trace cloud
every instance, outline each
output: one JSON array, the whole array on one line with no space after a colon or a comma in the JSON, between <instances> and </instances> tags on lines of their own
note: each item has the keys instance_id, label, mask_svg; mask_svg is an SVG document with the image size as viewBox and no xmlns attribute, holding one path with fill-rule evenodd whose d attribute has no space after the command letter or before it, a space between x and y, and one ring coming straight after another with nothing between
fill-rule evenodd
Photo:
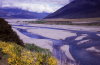
<instances>
[{"instance_id":1,"label":"cloud","mask_svg":"<svg viewBox=\"0 0 100 65\"><path fill-rule=\"evenodd\" d=\"M3 7L14 7L12 8L16 7L21 9L30 11L34 12L43 13L41 12L46 12L50 13L54 12L58 9L67 4L71 1L69 0L62 0L64 1L60 0L0 0L1 1L0 6Z\"/></svg>"},{"instance_id":2,"label":"cloud","mask_svg":"<svg viewBox=\"0 0 100 65\"><path fill-rule=\"evenodd\" d=\"M2 7L10 7L10 4L3 4Z\"/></svg>"},{"instance_id":3,"label":"cloud","mask_svg":"<svg viewBox=\"0 0 100 65\"><path fill-rule=\"evenodd\" d=\"M14 4L13 7L17 7L25 10L36 12L40 13L45 12L51 13L54 12L53 8L48 5L38 4L32 4L22 3L18 5L16 4Z\"/></svg>"}]
</instances>

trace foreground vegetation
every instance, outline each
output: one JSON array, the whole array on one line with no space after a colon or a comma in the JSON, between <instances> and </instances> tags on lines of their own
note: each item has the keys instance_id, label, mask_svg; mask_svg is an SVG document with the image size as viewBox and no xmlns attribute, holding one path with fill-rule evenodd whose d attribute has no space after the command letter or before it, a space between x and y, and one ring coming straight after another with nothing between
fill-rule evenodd
<instances>
[{"instance_id":1,"label":"foreground vegetation","mask_svg":"<svg viewBox=\"0 0 100 65\"><path fill-rule=\"evenodd\" d=\"M49 49L42 48L35 45L36 44L31 44L27 43L25 44L25 48L26 48L31 51L35 51L35 52L47 54L52 55L52 54Z\"/></svg>"},{"instance_id":2,"label":"foreground vegetation","mask_svg":"<svg viewBox=\"0 0 100 65\"><path fill-rule=\"evenodd\" d=\"M48 49L44 49L37 46L33 44L25 44L25 46L22 40L20 40L20 39L16 32L13 31L11 27L12 26L8 24L8 22L1 18L0 19L0 41L1 39L0 44L0 65L57 65L57 59L54 58L51 53ZM43 22L39 21L41 22L37 22L40 23L45 23Z\"/></svg>"},{"instance_id":3,"label":"foreground vegetation","mask_svg":"<svg viewBox=\"0 0 100 65\"><path fill-rule=\"evenodd\" d=\"M2 18L0 18L0 39L1 41L10 42L14 42L18 44L19 45L24 46L24 44L22 40L20 40L19 35L18 37L17 33L12 30L11 25L9 25L7 21L6 21Z\"/></svg>"},{"instance_id":4,"label":"foreground vegetation","mask_svg":"<svg viewBox=\"0 0 100 65\"><path fill-rule=\"evenodd\" d=\"M35 51L31 51L31 49L29 50L30 49L26 49L28 48L26 43L26 48L24 48L19 45L15 43L7 42L7 43L0 41L0 50L1 56L0 54L1 58L0 56L1 60L3 60L3 58L7 59L7 63L6 64L4 63L6 65L8 64L13 65L57 65L57 60L52 56L48 53L44 53L42 50L42 52L38 52L34 50ZM29 45L31 45L30 43ZM35 45L34 47L36 47Z\"/></svg>"}]
</instances>

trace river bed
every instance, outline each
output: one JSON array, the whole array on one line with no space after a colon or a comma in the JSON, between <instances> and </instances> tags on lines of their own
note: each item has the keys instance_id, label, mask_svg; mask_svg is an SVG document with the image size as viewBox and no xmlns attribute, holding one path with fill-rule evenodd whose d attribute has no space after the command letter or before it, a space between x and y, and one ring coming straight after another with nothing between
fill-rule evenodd
<instances>
[{"instance_id":1,"label":"river bed","mask_svg":"<svg viewBox=\"0 0 100 65\"><path fill-rule=\"evenodd\" d=\"M100 46L100 36L97 34L100 34L100 32L98 32L100 29L100 28L96 27L91 28L91 27L74 26L64 25L53 25L37 24L11 24L13 29L20 35L18 36L22 38L24 42L34 43L41 47L46 48L51 50L53 55L59 60L61 61L61 63L65 64L69 62L73 64L76 62L80 65L100 65L100 54L99 54L92 52L87 51L86 49L92 47L96 46ZM38 43L39 41L41 44ZM44 45L42 45L43 42ZM46 43L47 41L47 45ZM43 41L40 41L41 40Z\"/></svg>"}]
</instances>

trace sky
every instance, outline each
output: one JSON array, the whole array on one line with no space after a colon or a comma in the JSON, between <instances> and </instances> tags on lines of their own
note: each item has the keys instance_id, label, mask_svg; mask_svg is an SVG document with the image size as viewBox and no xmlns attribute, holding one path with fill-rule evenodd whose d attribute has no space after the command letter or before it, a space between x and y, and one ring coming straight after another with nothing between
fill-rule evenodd
<instances>
[{"instance_id":1,"label":"sky","mask_svg":"<svg viewBox=\"0 0 100 65\"><path fill-rule=\"evenodd\" d=\"M42 13L43 12L52 13L64 6L71 2L73 0L0 0L0 7L4 7L17 8L30 11L33 12Z\"/></svg>"}]
</instances>

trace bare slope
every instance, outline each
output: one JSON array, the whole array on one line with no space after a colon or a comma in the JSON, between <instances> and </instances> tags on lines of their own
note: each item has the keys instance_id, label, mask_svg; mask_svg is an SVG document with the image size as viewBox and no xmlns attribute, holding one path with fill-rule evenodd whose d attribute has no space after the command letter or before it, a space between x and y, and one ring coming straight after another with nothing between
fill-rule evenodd
<instances>
[{"instance_id":1,"label":"bare slope","mask_svg":"<svg viewBox=\"0 0 100 65\"><path fill-rule=\"evenodd\" d=\"M52 18L69 18L73 19L78 18L93 18L100 17L100 0L75 0L69 3L69 4L65 6L53 13L45 17L45 19Z\"/></svg>"}]
</instances>

